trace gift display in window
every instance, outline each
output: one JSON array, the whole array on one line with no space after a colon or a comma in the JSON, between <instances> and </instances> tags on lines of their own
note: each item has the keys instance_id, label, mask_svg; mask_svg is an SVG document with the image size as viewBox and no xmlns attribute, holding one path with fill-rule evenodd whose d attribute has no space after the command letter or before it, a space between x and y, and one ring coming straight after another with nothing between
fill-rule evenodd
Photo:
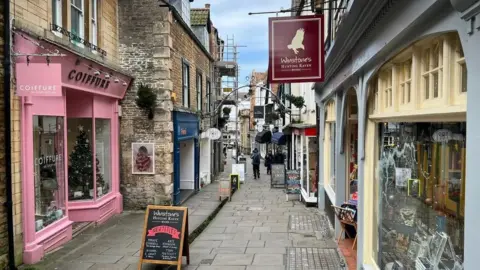
<instances>
[{"instance_id":1,"label":"gift display in window","mask_svg":"<svg viewBox=\"0 0 480 270\"><path fill-rule=\"evenodd\" d=\"M380 126L381 132L378 175L380 190L379 239L380 243L378 258L382 269L387 269L397 262L401 263L405 269L451 269L461 269L463 264L465 173L465 141L466 127L465 123L389 123ZM384 138L395 138L394 144L385 143Z\"/></svg>"},{"instance_id":2,"label":"gift display in window","mask_svg":"<svg viewBox=\"0 0 480 270\"><path fill-rule=\"evenodd\" d=\"M65 188L64 151L64 142L63 117L47 116L33 116L33 152L34 158L33 162L34 170L35 196L35 230L39 231L65 216Z\"/></svg>"}]
</instances>

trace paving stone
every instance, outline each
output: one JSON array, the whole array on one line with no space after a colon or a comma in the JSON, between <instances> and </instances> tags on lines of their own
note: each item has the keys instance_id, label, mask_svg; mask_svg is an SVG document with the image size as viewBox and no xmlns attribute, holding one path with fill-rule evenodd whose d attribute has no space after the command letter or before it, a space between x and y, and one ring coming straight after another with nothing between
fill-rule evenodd
<instances>
[{"instance_id":1,"label":"paving stone","mask_svg":"<svg viewBox=\"0 0 480 270\"><path fill-rule=\"evenodd\" d=\"M289 239L288 234L289 233L261 233L261 237L260 240L267 240L265 241L274 240L280 240L284 239L287 240Z\"/></svg>"},{"instance_id":2,"label":"paving stone","mask_svg":"<svg viewBox=\"0 0 480 270\"><path fill-rule=\"evenodd\" d=\"M212 234L219 233L224 233L226 229L226 227L209 227L204 231L202 233Z\"/></svg>"},{"instance_id":3,"label":"paving stone","mask_svg":"<svg viewBox=\"0 0 480 270\"><path fill-rule=\"evenodd\" d=\"M103 252L101 252L101 254L110 255L130 256L131 256L138 252L140 250L139 246L138 248L131 247L129 249L128 247L120 248L113 248L115 247L107 249Z\"/></svg>"},{"instance_id":4,"label":"paving stone","mask_svg":"<svg viewBox=\"0 0 480 270\"><path fill-rule=\"evenodd\" d=\"M129 264L95 264L91 267L87 269L90 270L124 270L128 268L129 266ZM137 264L138 262L138 257L137 259Z\"/></svg>"},{"instance_id":5,"label":"paving stone","mask_svg":"<svg viewBox=\"0 0 480 270\"><path fill-rule=\"evenodd\" d=\"M289 248L287 251L287 270L316 269L335 270L344 269L345 263L338 253L337 249L330 249L308 248Z\"/></svg>"},{"instance_id":6,"label":"paving stone","mask_svg":"<svg viewBox=\"0 0 480 270\"><path fill-rule=\"evenodd\" d=\"M253 229L253 226L239 226L236 224L233 226L228 226L225 231L225 233L251 233Z\"/></svg>"},{"instance_id":7,"label":"paving stone","mask_svg":"<svg viewBox=\"0 0 480 270\"><path fill-rule=\"evenodd\" d=\"M292 241L290 240L283 239L279 240L271 240L265 241L265 247L291 247L292 245Z\"/></svg>"},{"instance_id":8,"label":"paving stone","mask_svg":"<svg viewBox=\"0 0 480 270\"><path fill-rule=\"evenodd\" d=\"M271 227L267 227L261 226L263 227L254 227L252 232L255 233L269 232L271 231Z\"/></svg>"},{"instance_id":9,"label":"paving stone","mask_svg":"<svg viewBox=\"0 0 480 270\"><path fill-rule=\"evenodd\" d=\"M241 254L245 253L245 247L225 247L219 247L221 248L216 248L212 250L212 254Z\"/></svg>"},{"instance_id":10,"label":"paving stone","mask_svg":"<svg viewBox=\"0 0 480 270\"><path fill-rule=\"evenodd\" d=\"M121 258L118 262L118 263L127 264L138 263L139 259L139 257L131 256L123 256L123 258Z\"/></svg>"},{"instance_id":11,"label":"paving stone","mask_svg":"<svg viewBox=\"0 0 480 270\"><path fill-rule=\"evenodd\" d=\"M203 249L204 248L209 249L219 247L222 242L223 241L208 241L196 240L192 243L191 248L199 249Z\"/></svg>"},{"instance_id":12,"label":"paving stone","mask_svg":"<svg viewBox=\"0 0 480 270\"><path fill-rule=\"evenodd\" d=\"M250 240L248 243L247 247L265 247L265 241L261 240Z\"/></svg>"},{"instance_id":13,"label":"paving stone","mask_svg":"<svg viewBox=\"0 0 480 270\"><path fill-rule=\"evenodd\" d=\"M65 269L72 270L86 270L90 268L95 264L93 263L75 262L72 262L68 263L61 263L49 265L47 269L61 270Z\"/></svg>"},{"instance_id":14,"label":"paving stone","mask_svg":"<svg viewBox=\"0 0 480 270\"><path fill-rule=\"evenodd\" d=\"M243 247L243 248L247 247L248 241L249 240L224 240L219 247L223 248L228 247Z\"/></svg>"},{"instance_id":15,"label":"paving stone","mask_svg":"<svg viewBox=\"0 0 480 270\"><path fill-rule=\"evenodd\" d=\"M221 240L219 241L228 240L233 240L235 236L235 234L211 234L203 233L197 238L200 240Z\"/></svg>"},{"instance_id":16,"label":"paving stone","mask_svg":"<svg viewBox=\"0 0 480 270\"><path fill-rule=\"evenodd\" d=\"M203 253L210 254L212 252L213 248L190 248L190 253Z\"/></svg>"},{"instance_id":17,"label":"paving stone","mask_svg":"<svg viewBox=\"0 0 480 270\"><path fill-rule=\"evenodd\" d=\"M253 259L254 255L252 254L218 254L215 258L213 265L223 265L227 266L234 265L248 265L252 264Z\"/></svg>"},{"instance_id":18,"label":"paving stone","mask_svg":"<svg viewBox=\"0 0 480 270\"><path fill-rule=\"evenodd\" d=\"M232 240L260 240L261 234L259 233L236 233L234 239Z\"/></svg>"},{"instance_id":19,"label":"paving stone","mask_svg":"<svg viewBox=\"0 0 480 270\"><path fill-rule=\"evenodd\" d=\"M190 256L190 265L199 265L206 264L210 265L213 261L215 258L217 254L213 254L197 253L191 253ZM182 263L185 264L186 264L186 257L183 257L182 259Z\"/></svg>"},{"instance_id":20,"label":"paving stone","mask_svg":"<svg viewBox=\"0 0 480 270\"><path fill-rule=\"evenodd\" d=\"M285 266L284 265L280 266L281 265L277 266L257 265L253 265L251 266L247 266L246 270L285 270Z\"/></svg>"},{"instance_id":21,"label":"paving stone","mask_svg":"<svg viewBox=\"0 0 480 270\"><path fill-rule=\"evenodd\" d=\"M285 265L285 259L283 254L255 254L254 260L252 264L253 265Z\"/></svg>"},{"instance_id":22,"label":"paving stone","mask_svg":"<svg viewBox=\"0 0 480 270\"><path fill-rule=\"evenodd\" d=\"M119 261L124 256L108 255L98 255L88 254L90 255L85 255L78 257L80 258L75 259L80 262L99 263L115 263Z\"/></svg>"},{"instance_id":23,"label":"paving stone","mask_svg":"<svg viewBox=\"0 0 480 270\"><path fill-rule=\"evenodd\" d=\"M195 270L245 270L246 267L244 266L240 266L222 265L202 266L204 265L200 266Z\"/></svg>"},{"instance_id":24,"label":"paving stone","mask_svg":"<svg viewBox=\"0 0 480 270\"><path fill-rule=\"evenodd\" d=\"M246 249L245 253L248 254L286 254L286 248L250 248L250 247Z\"/></svg>"}]
</instances>

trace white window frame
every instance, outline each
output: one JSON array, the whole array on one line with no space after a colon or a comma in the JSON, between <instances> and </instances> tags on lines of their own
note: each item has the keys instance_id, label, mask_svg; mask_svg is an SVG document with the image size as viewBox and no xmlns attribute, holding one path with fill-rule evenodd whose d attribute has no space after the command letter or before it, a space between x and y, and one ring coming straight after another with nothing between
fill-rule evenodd
<instances>
[{"instance_id":1,"label":"white window frame","mask_svg":"<svg viewBox=\"0 0 480 270\"><path fill-rule=\"evenodd\" d=\"M381 76L382 86L382 93L384 98L383 102L383 106L385 109L394 107L393 106L393 70L394 69L390 68L386 70L385 70Z\"/></svg>"},{"instance_id":2,"label":"white window frame","mask_svg":"<svg viewBox=\"0 0 480 270\"><path fill-rule=\"evenodd\" d=\"M440 99L443 95L443 55L443 39L438 41L437 41L435 45L424 50L422 57L422 99L427 100ZM438 89L437 96L434 96L435 90L435 76L437 76ZM437 62L435 67L435 58Z\"/></svg>"},{"instance_id":3,"label":"white window frame","mask_svg":"<svg viewBox=\"0 0 480 270\"><path fill-rule=\"evenodd\" d=\"M411 58L401 64L400 67L400 102L402 105L411 103L412 97L412 65L413 61L412 58Z\"/></svg>"},{"instance_id":4,"label":"white window frame","mask_svg":"<svg viewBox=\"0 0 480 270\"><path fill-rule=\"evenodd\" d=\"M187 108L190 107L190 66L184 59L182 62L182 102L183 106Z\"/></svg>"},{"instance_id":5,"label":"white window frame","mask_svg":"<svg viewBox=\"0 0 480 270\"><path fill-rule=\"evenodd\" d=\"M196 99L197 103L197 111L203 111L203 103L202 105L203 99L202 93L203 83L203 74L199 71L197 71L196 76L196 95L197 95Z\"/></svg>"},{"instance_id":6,"label":"white window frame","mask_svg":"<svg viewBox=\"0 0 480 270\"><path fill-rule=\"evenodd\" d=\"M62 4L63 1L61 0L52 0L52 24L56 24L58 26L63 27L62 16L63 11ZM52 30L52 32L56 35L61 37L62 35L60 32ZM56 10L55 14L54 11L54 10Z\"/></svg>"},{"instance_id":7,"label":"white window frame","mask_svg":"<svg viewBox=\"0 0 480 270\"><path fill-rule=\"evenodd\" d=\"M80 15L79 20L80 20L79 24L79 28L78 33L76 33L80 38L85 39L85 29L84 25L85 19L84 21L85 11L85 4L84 0L81 0L81 7L79 7L75 6L73 2L71 2L75 0L70 0L70 12L73 8L74 9L80 12ZM77 45L80 47L84 47L84 45L82 43L73 41L75 42L73 43ZM73 18L72 12L71 12L70 18L70 22ZM69 31L73 33L72 29Z\"/></svg>"},{"instance_id":8,"label":"white window frame","mask_svg":"<svg viewBox=\"0 0 480 270\"><path fill-rule=\"evenodd\" d=\"M91 14L91 19L90 17L91 23L90 40L92 45L98 46L98 0L90 0ZM93 52L96 52L94 49Z\"/></svg>"}]
</instances>

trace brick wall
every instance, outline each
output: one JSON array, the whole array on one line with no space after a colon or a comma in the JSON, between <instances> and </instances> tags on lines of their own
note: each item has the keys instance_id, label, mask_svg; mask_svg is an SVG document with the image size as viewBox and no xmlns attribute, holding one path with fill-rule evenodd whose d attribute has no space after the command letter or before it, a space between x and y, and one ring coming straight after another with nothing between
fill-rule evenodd
<instances>
[{"instance_id":1,"label":"brick wall","mask_svg":"<svg viewBox=\"0 0 480 270\"><path fill-rule=\"evenodd\" d=\"M135 83L128 91L122 103L121 136L121 153L122 157L121 180L121 191L124 197L124 209L141 209L155 202L155 196L164 204L170 204L173 187L172 175L173 171L172 157L173 145L173 126L171 113L173 106L171 99L172 82L171 77L172 63L170 59L172 42L169 35L172 21L167 8L159 7L158 0L119 0L119 35L121 66L132 74L135 78ZM134 142L155 142L155 175L132 175L131 144ZM157 105L153 120L149 120L146 113L139 109L135 103L136 92L140 83L148 85L157 91Z\"/></svg>"}]
</instances>

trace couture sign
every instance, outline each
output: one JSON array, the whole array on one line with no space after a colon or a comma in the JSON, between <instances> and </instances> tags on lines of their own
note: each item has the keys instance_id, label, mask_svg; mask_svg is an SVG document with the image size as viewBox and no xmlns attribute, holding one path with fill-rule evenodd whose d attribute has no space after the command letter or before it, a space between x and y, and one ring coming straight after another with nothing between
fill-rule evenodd
<instances>
[{"instance_id":1,"label":"couture sign","mask_svg":"<svg viewBox=\"0 0 480 270\"><path fill-rule=\"evenodd\" d=\"M16 71L16 94L19 96L62 96L61 66L60 64L50 64L50 65L34 63L26 64L28 63L18 63L15 65Z\"/></svg>"},{"instance_id":2,"label":"couture sign","mask_svg":"<svg viewBox=\"0 0 480 270\"><path fill-rule=\"evenodd\" d=\"M314 15L312 16L290 17L281 17L269 18L269 82L274 83L309 82L320 82L324 80L324 19L322 15Z\"/></svg>"}]
</instances>

